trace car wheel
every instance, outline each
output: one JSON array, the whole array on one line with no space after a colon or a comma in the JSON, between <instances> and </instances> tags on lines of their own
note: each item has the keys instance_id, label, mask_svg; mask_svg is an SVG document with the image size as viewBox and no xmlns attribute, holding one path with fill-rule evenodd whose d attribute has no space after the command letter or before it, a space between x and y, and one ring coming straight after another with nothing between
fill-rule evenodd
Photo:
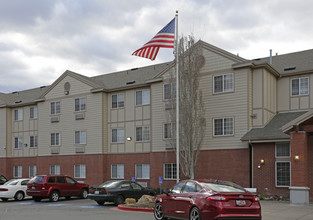
<instances>
[{"instance_id":1,"label":"car wheel","mask_svg":"<svg viewBox=\"0 0 313 220\"><path fill-rule=\"evenodd\" d=\"M193 207L191 210L189 219L192 220L201 220L201 215L200 211L197 207Z\"/></svg>"},{"instance_id":2,"label":"car wheel","mask_svg":"<svg viewBox=\"0 0 313 220\"><path fill-rule=\"evenodd\" d=\"M82 189L81 196L81 198L86 199L88 196L88 191L86 189Z\"/></svg>"},{"instance_id":3,"label":"car wheel","mask_svg":"<svg viewBox=\"0 0 313 220\"><path fill-rule=\"evenodd\" d=\"M103 201L95 201L99 204L97 205L104 205L105 202Z\"/></svg>"},{"instance_id":4,"label":"car wheel","mask_svg":"<svg viewBox=\"0 0 313 220\"><path fill-rule=\"evenodd\" d=\"M5 202L8 201L8 198L1 198L1 200Z\"/></svg>"},{"instance_id":5,"label":"car wheel","mask_svg":"<svg viewBox=\"0 0 313 220\"><path fill-rule=\"evenodd\" d=\"M33 196L32 199L37 202L41 201L41 197Z\"/></svg>"},{"instance_id":6,"label":"car wheel","mask_svg":"<svg viewBox=\"0 0 313 220\"><path fill-rule=\"evenodd\" d=\"M56 191L52 191L50 195L50 199L49 197L50 201L55 202L57 202L59 199L59 193Z\"/></svg>"},{"instance_id":7,"label":"car wheel","mask_svg":"<svg viewBox=\"0 0 313 220\"><path fill-rule=\"evenodd\" d=\"M125 199L124 198L122 195L121 195L117 196L117 198L115 200L115 204L118 205L123 204Z\"/></svg>"},{"instance_id":8,"label":"car wheel","mask_svg":"<svg viewBox=\"0 0 313 220\"><path fill-rule=\"evenodd\" d=\"M24 199L24 193L20 191L16 193L14 197L16 199L14 200L20 201Z\"/></svg>"},{"instance_id":9,"label":"car wheel","mask_svg":"<svg viewBox=\"0 0 313 220\"><path fill-rule=\"evenodd\" d=\"M155 204L154 211L154 216L156 220L164 220L168 218L164 217L163 211L161 203L160 204L159 202Z\"/></svg>"}]
</instances>

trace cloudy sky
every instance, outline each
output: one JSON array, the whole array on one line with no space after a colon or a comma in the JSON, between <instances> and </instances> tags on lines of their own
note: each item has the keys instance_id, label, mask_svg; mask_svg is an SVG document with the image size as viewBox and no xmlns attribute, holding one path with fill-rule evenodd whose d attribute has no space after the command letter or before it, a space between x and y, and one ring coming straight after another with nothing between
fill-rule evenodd
<instances>
[{"instance_id":1,"label":"cloudy sky","mask_svg":"<svg viewBox=\"0 0 313 220\"><path fill-rule=\"evenodd\" d=\"M69 70L88 76L92 76L174 60L172 50L161 48L158 57L154 61L130 55L149 40L175 16L175 11L179 9L179 35L193 35L197 38L247 59L269 56L269 49L273 49L273 53L281 54L304 50L313 49L313 2L305 0L199 0L35 0L1 0L0 9L0 92L5 93L33 88L53 83L64 71Z\"/></svg>"}]
</instances>

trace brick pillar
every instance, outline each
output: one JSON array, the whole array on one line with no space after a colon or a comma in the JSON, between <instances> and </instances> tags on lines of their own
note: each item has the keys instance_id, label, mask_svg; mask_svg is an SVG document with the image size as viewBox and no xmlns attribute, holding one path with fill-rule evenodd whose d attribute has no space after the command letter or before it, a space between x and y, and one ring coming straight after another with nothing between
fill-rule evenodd
<instances>
[{"instance_id":1,"label":"brick pillar","mask_svg":"<svg viewBox=\"0 0 313 220\"><path fill-rule=\"evenodd\" d=\"M308 158L308 136L306 131L300 131L296 130L290 133L291 160L291 180L290 195L290 199L291 203L296 204L309 204L309 190L308 185L309 187ZM299 156L299 160L296 160L295 157L297 155Z\"/></svg>"}]
</instances>

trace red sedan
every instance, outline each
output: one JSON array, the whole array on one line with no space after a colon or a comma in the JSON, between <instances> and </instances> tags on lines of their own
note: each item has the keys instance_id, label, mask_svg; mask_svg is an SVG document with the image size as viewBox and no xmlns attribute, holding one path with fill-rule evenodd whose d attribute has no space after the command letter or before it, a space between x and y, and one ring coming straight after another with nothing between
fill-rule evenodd
<instances>
[{"instance_id":1,"label":"red sedan","mask_svg":"<svg viewBox=\"0 0 313 220\"><path fill-rule=\"evenodd\" d=\"M196 220L238 219L261 220L261 208L258 196L247 191L243 188L231 182L216 180L184 180L177 184L170 190L165 192L157 197L156 200L154 212L155 219L162 220L169 218L174 218Z\"/></svg>"}]
</instances>

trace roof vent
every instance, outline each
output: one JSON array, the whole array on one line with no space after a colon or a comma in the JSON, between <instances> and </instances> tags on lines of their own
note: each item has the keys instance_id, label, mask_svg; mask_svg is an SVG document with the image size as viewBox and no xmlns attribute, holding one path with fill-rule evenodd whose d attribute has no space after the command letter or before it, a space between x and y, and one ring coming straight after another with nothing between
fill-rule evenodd
<instances>
[{"instance_id":1,"label":"roof vent","mask_svg":"<svg viewBox=\"0 0 313 220\"><path fill-rule=\"evenodd\" d=\"M17 104L23 102L20 100L14 102Z\"/></svg>"},{"instance_id":2,"label":"roof vent","mask_svg":"<svg viewBox=\"0 0 313 220\"><path fill-rule=\"evenodd\" d=\"M294 66L290 66L292 67L288 67L284 68L284 71L288 71L295 70L297 68Z\"/></svg>"},{"instance_id":3,"label":"roof vent","mask_svg":"<svg viewBox=\"0 0 313 220\"><path fill-rule=\"evenodd\" d=\"M134 68L132 69L131 70L131 71L138 70L138 68Z\"/></svg>"},{"instance_id":4,"label":"roof vent","mask_svg":"<svg viewBox=\"0 0 313 220\"><path fill-rule=\"evenodd\" d=\"M260 61L262 59L260 58L257 58L252 60L256 61Z\"/></svg>"},{"instance_id":5,"label":"roof vent","mask_svg":"<svg viewBox=\"0 0 313 220\"><path fill-rule=\"evenodd\" d=\"M45 86L41 86L40 89L47 87Z\"/></svg>"},{"instance_id":6,"label":"roof vent","mask_svg":"<svg viewBox=\"0 0 313 220\"><path fill-rule=\"evenodd\" d=\"M126 85L134 84L136 81L128 81L130 82L126 82Z\"/></svg>"},{"instance_id":7,"label":"roof vent","mask_svg":"<svg viewBox=\"0 0 313 220\"><path fill-rule=\"evenodd\" d=\"M19 94L17 93L19 92L16 91L12 92L12 94Z\"/></svg>"}]
</instances>

